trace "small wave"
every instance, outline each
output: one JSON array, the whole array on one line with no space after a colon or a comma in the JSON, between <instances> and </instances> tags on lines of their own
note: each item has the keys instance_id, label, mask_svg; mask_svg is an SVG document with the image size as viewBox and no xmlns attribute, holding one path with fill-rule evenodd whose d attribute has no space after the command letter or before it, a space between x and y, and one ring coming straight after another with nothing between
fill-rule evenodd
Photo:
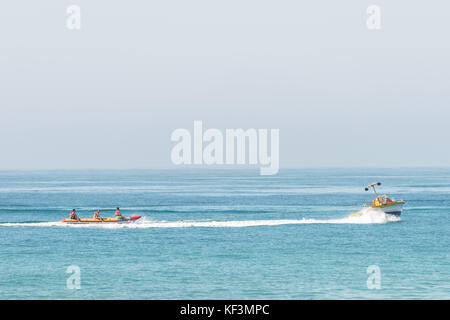
<instances>
[{"instance_id":1,"label":"small wave","mask_svg":"<svg viewBox=\"0 0 450 320\"><path fill-rule=\"evenodd\" d=\"M108 229L131 228L136 229L159 228L181 228L198 227L221 228L232 228L247 227L270 226L305 224L383 224L402 220L399 217L388 215L380 210L365 208L359 215L351 217L347 217L336 219L291 219L269 220L246 220L224 221L198 221L192 220L168 221L152 220L144 217L139 221L128 223L108 223L86 224L69 224L61 222L33 222L11 223L0 223L0 227L58 227L81 228L99 228Z\"/></svg>"}]
</instances>

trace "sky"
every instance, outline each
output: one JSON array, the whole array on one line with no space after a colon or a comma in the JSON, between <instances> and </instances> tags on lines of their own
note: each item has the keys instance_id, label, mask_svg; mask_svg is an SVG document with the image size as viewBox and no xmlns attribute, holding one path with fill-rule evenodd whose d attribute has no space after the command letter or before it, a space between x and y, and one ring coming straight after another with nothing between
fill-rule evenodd
<instances>
[{"instance_id":1,"label":"sky","mask_svg":"<svg viewBox=\"0 0 450 320\"><path fill-rule=\"evenodd\" d=\"M357 167L450 166L450 106L450 42L450 3L446 1L414 1L349 0L345 1L247 0L95 1L79 0L63 1L2 1L0 8L0 169L141 168L174 168L170 156L175 143L170 140L171 133L178 128L193 130L194 120L202 120L204 127L218 129L253 128L280 129L280 167ZM67 29L67 7L75 4L81 8L81 30ZM368 30L366 8L374 4L380 7L381 30Z\"/></svg>"}]
</instances>

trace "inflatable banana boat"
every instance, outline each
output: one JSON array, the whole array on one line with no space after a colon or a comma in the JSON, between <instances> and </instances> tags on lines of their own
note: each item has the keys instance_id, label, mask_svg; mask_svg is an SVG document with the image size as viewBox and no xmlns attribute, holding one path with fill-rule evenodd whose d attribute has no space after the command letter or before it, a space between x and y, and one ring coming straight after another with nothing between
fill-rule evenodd
<instances>
[{"instance_id":1,"label":"inflatable banana boat","mask_svg":"<svg viewBox=\"0 0 450 320\"><path fill-rule=\"evenodd\" d=\"M110 218L97 219L89 218L83 218L78 220L74 219L65 219L61 220L61 222L68 223L73 223L77 224L84 223L128 223L133 222L141 218L141 216L133 216L123 220L124 219Z\"/></svg>"}]
</instances>

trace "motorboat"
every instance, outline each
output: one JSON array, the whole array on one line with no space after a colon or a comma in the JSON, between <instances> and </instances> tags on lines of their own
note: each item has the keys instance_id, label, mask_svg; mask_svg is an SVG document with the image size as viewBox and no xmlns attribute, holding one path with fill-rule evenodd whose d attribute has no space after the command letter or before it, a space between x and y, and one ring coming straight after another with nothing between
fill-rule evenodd
<instances>
[{"instance_id":1,"label":"motorboat","mask_svg":"<svg viewBox=\"0 0 450 320\"><path fill-rule=\"evenodd\" d=\"M378 194L375 187L377 186L381 186L381 182L375 182L365 187L365 191L373 190L376 196L371 205L369 204L364 205L365 208L378 209L382 211L387 214L400 216L404 205L405 201L402 200L396 201L388 197L387 195L381 196ZM355 216L361 214L364 210L357 212L349 216Z\"/></svg>"}]
</instances>

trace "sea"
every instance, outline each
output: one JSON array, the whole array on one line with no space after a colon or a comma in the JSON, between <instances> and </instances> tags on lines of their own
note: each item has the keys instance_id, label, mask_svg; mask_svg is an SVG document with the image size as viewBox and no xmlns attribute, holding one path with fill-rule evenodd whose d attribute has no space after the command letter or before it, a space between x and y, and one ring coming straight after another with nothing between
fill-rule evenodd
<instances>
[{"instance_id":1,"label":"sea","mask_svg":"<svg viewBox=\"0 0 450 320\"><path fill-rule=\"evenodd\" d=\"M220 169L182 168L158 170L32 170L0 171L0 299L373 299L450 299L450 168L281 169L277 175L261 176L258 169ZM379 181L383 183L376 191L393 199L406 201L401 217L385 215L382 211L362 207L374 199L374 193L363 190L367 184ZM124 216L142 216L139 220L129 223L68 224L61 222L75 208L81 218L91 218L98 208L103 217L113 217L117 206ZM362 214L349 217L362 209Z\"/></svg>"}]
</instances>

